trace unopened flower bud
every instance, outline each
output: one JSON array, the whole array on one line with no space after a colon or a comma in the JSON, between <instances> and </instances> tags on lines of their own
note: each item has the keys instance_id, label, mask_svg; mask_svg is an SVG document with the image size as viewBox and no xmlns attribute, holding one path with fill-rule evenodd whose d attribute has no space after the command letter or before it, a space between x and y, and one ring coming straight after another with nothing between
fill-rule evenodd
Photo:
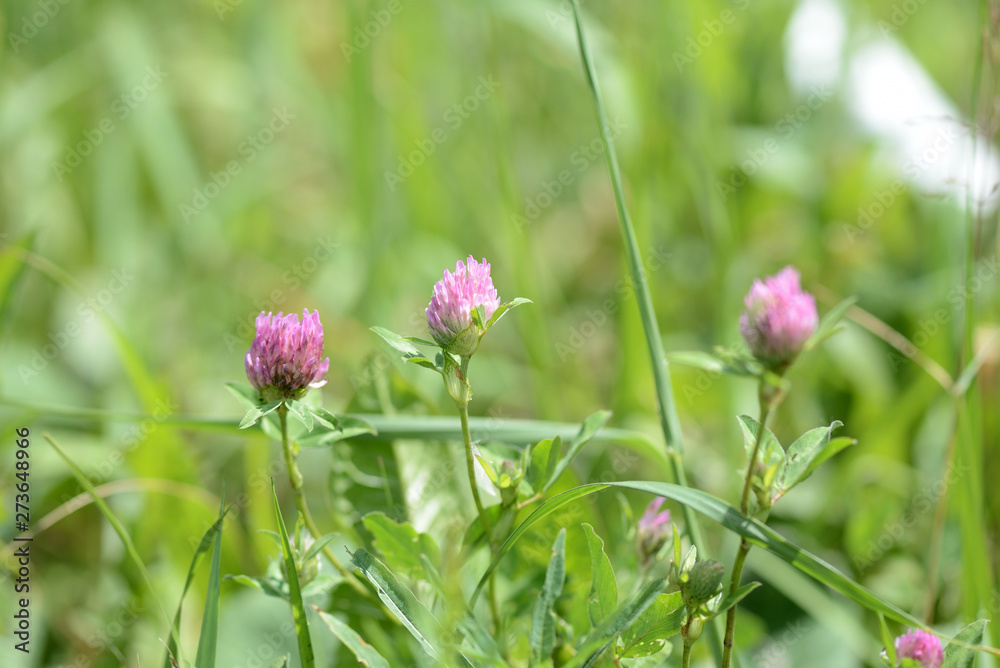
<instances>
[{"instance_id":1,"label":"unopened flower bud","mask_svg":"<svg viewBox=\"0 0 1000 668\"><path fill-rule=\"evenodd\" d=\"M701 603L709 600L715 596L720 590L725 571L724 565L719 562L710 559L697 562L691 570L689 576L689 582L686 589L688 594L692 600Z\"/></svg>"}]
</instances>

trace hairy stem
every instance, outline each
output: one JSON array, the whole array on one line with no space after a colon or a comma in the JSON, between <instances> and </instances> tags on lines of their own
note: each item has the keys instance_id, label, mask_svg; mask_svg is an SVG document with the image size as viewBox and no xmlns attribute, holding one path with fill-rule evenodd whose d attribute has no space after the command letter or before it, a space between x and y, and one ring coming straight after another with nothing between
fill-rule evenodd
<instances>
[{"instance_id":1,"label":"hairy stem","mask_svg":"<svg viewBox=\"0 0 1000 668\"><path fill-rule=\"evenodd\" d=\"M750 457L741 497L740 511L749 518L750 512L750 496L752 488L752 481L761 445L766 428L766 424L772 409L772 402L765 397L764 386L762 381L760 396L760 417L754 447ZM727 612L725 633L723 644L722 668L729 668L732 658L734 640L737 606L733 605ZM752 545L746 539L742 538L733 567L730 588L731 594L739 588L745 561Z\"/></svg>"},{"instance_id":2,"label":"hairy stem","mask_svg":"<svg viewBox=\"0 0 1000 668\"><path fill-rule=\"evenodd\" d=\"M277 410L279 417L282 439L282 446L291 487L297 510L302 516L306 526L315 539L322 536L309 510L303 490L303 478L297 466L294 449L288 437L287 420L288 408L282 404ZM359 581L355 575L340 562L328 546L323 546L322 551L335 568L358 593L371 600L376 600L368 589Z\"/></svg>"}]
</instances>

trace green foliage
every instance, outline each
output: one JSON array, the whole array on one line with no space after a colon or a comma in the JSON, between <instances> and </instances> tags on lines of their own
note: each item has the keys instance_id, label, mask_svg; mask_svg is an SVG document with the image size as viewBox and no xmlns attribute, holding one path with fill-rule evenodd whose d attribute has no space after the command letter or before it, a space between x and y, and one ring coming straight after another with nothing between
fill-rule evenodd
<instances>
[{"instance_id":1,"label":"green foliage","mask_svg":"<svg viewBox=\"0 0 1000 668\"><path fill-rule=\"evenodd\" d=\"M552 548L552 555L548 565L542 590L533 609L530 639L533 660L536 664L550 661L555 643L556 625L556 614L553 608L563 589L566 573L565 543L566 533L565 529L561 529Z\"/></svg>"}]
</instances>

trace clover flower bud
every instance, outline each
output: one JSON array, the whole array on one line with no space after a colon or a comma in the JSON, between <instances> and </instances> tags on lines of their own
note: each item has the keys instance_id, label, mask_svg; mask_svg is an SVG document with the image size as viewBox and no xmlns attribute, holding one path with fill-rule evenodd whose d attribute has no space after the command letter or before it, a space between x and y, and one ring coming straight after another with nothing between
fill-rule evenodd
<instances>
[{"instance_id":1,"label":"clover flower bud","mask_svg":"<svg viewBox=\"0 0 1000 668\"><path fill-rule=\"evenodd\" d=\"M435 284L432 298L426 310L428 324L432 337L445 351L461 356L471 356L477 349L486 324L500 305L500 300L490 275L490 265L484 260L478 263L470 254L466 264L458 260L454 273L445 270L442 279ZM472 314L478 307L482 307L483 318L477 323Z\"/></svg>"},{"instance_id":2,"label":"clover flower bud","mask_svg":"<svg viewBox=\"0 0 1000 668\"><path fill-rule=\"evenodd\" d=\"M790 265L778 273L763 280L755 280L744 300L745 310L740 319L740 331L755 357L770 367L781 370L793 361L811 335L815 332L818 324L818 316L814 297L801 289L799 273Z\"/></svg>"},{"instance_id":3,"label":"clover flower bud","mask_svg":"<svg viewBox=\"0 0 1000 668\"><path fill-rule=\"evenodd\" d=\"M910 658L919 661L922 668L940 668L944 658L940 640L935 636L922 630L913 630L895 639L896 654L898 659Z\"/></svg>"},{"instance_id":4,"label":"clover flower bud","mask_svg":"<svg viewBox=\"0 0 1000 668\"><path fill-rule=\"evenodd\" d=\"M643 515L637 523L637 535L640 554L644 562L654 557L666 543L671 535L671 515L669 510L660 512L660 509L667 499L663 497L657 497L648 504Z\"/></svg>"}]
</instances>

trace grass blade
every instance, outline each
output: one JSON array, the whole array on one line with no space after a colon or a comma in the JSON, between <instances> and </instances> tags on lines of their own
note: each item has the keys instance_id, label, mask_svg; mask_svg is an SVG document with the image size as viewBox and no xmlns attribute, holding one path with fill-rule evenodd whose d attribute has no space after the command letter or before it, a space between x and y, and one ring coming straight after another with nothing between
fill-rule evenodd
<instances>
[{"instance_id":1,"label":"grass blade","mask_svg":"<svg viewBox=\"0 0 1000 668\"><path fill-rule=\"evenodd\" d=\"M170 626L169 630L170 636L175 645L179 647L178 633L165 608L157 595L150 575L125 528L100 495L97 494L89 479L48 433L43 433L43 436L66 463L78 481L91 496L102 514L111 525L122 541L127 552L141 574L166 621Z\"/></svg>"},{"instance_id":2,"label":"grass blade","mask_svg":"<svg viewBox=\"0 0 1000 668\"><path fill-rule=\"evenodd\" d=\"M180 628L184 600L188 590L194 578L197 566L201 558L213 545L217 537L221 532L221 528L225 517L228 511L220 509L220 515L211 527L207 530L197 548L191 562L185 584L182 591L173 623L175 628ZM164 668L171 668L170 657L177 649L172 637L168 643L167 652L164 658ZM224 507L224 495L220 506ZM207 600L206 602L206 615L207 613ZM214 567L214 555L213 557L213 569ZM199 645L199 656L200 654L200 643Z\"/></svg>"},{"instance_id":3,"label":"grass blade","mask_svg":"<svg viewBox=\"0 0 1000 668\"><path fill-rule=\"evenodd\" d=\"M218 639L219 615L219 602L221 582L221 572L222 523L227 513L225 506L225 490L223 490L219 514L219 518L214 526L218 526L213 535L213 555L199 642L195 665L199 668L215 668Z\"/></svg>"},{"instance_id":4,"label":"grass blade","mask_svg":"<svg viewBox=\"0 0 1000 668\"><path fill-rule=\"evenodd\" d=\"M591 54L582 23L579 0L572 0L573 13L581 60L590 90L605 151L605 156L613 190L628 264L650 358L659 407L659 417L667 448L677 454L669 459L674 479L680 486L688 486L682 462L683 446L682 434L673 396L669 369L637 240L626 203L618 162ZM684 506L683 513L692 544L704 555L704 544L697 518ZM719 620L713 620L707 626L708 638L717 662L721 657L720 645L722 636Z\"/></svg>"},{"instance_id":5,"label":"grass blade","mask_svg":"<svg viewBox=\"0 0 1000 668\"><path fill-rule=\"evenodd\" d=\"M282 549L289 588L293 619L295 626L302 668L315 668L315 661L309 627L298 578L293 554L272 481L272 493L277 521L282 541Z\"/></svg>"},{"instance_id":6,"label":"grass blade","mask_svg":"<svg viewBox=\"0 0 1000 668\"><path fill-rule=\"evenodd\" d=\"M358 633L335 617L313 606L315 610L331 631L354 655L360 663L371 668L390 668L390 663L370 645L364 641Z\"/></svg>"}]
</instances>

